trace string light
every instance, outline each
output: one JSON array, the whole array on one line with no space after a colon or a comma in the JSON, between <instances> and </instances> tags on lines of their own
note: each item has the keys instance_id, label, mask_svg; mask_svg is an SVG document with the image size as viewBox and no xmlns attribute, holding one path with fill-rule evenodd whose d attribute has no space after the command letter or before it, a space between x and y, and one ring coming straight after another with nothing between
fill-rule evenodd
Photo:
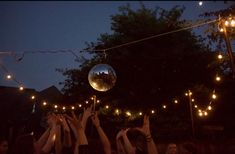
<instances>
[{"instance_id":1,"label":"string light","mask_svg":"<svg viewBox=\"0 0 235 154\"><path fill-rule=\"evenodd\" d=\"M88 101L85 101L86 104L88 104Z\"/></svg>"},{"instance_id":2,"label":"string light","mask_svg":"<svg viewBox=\"0 0 235 154\"><path fill-rule=\"evenodd\" d=\"M178 100L174 100L174 103L177 104L178 102Z\"/></svg>"},{"instance_id":3,"label":"string light","mask_svg":"<svg viewBox=\"0 0 235 154\"><path fill-rule=\"evenodd\" d=\"M165 105L161 106L165 109L168 107Z\"/></svg>"},{"instance_id":4,"label":"string light","mask_svg":"<svg viewBox=\"0 0 235 154\"><path fill-rule=\"evenodd\" d=\"M80 109L82 106L80 103L79 105L78 105Z\"/></svg>"},{"instance_id":5,"label":"string light","mask_svg":"<svg viewBox=\"0 0 235 154\"><path fill-rule=\"evenodd\" d=\"M154 114L156 112L153 110L151 110L151 113Z\"/></svg>"},{"instance_id":6,"label":"string light","mask_svg":"<svg viewBox=\"0 0 235 154\"><path fill-rule=\"evenodd\" d=\"M197 113L200 115L198 116L203 116L203 113L201 112Z\"/></svg>"},{"instance_id":7,"label":"string light","mask_svg":"<svg viewBox=\"0 0 235 154\"><path fill-rule=\"evenodd\" d=\"M203 4L202 0L201 2L200 0L198 4L200 5L198 6L200 6L204 5Z\"/></svg>"},{"instance_id":8,"label":"string light","mask_svg":"<svg viewBox=\"0 0 235 154\"><path fill-rule=\"evenodd\" d=\"M196 105L193 106L196 108L198 108L198 106Z\"/></svg>"},{"instance_id":9,"label":"string light","mask_svg":"<svg viewBox=\"0 0 235 154\"><path fill-rule=\"evenodd\" d=\"M23 85L22 87L21 85L19 88L20 91L23 91L24 89Z\"/></svg>"},{"instance_id":10,"label":"string light","mask_svg":"<svg viewBox=\"0 0 235 154\"><path fill-rule=\"evenodd\" d=\"M127 116L131 116L131 114L128 110L126 113Z\"/></svg>"},{"instance_id":11,"label":"string light","mask_svg":"<svg viewBox=\"0 0 235 154\"><path fill-rule=\"evenodd\" d=\"M107 109L109 109L109 106L107 105L104 107Z\"/></svg>"},{"instance_id":12,"label":"string light","mask_svg":"<svg viewBox=\"0 0 235 154\"><path fill-rule=\"evenodd\" d=\"M219 54L218 57L219 61L220 60L223 58L222 54Z\"/></svg>"},{"instance_id":13,"label":"string light","mask_svg":"<svg viewBox=\"0 0 235 154\"><path fill-rule=\"evenodd\" d=\"M31 99L34 100L35 98L34 94L32 97L31 95Z\"/></svg>"},{"instance_id":14,"label":"string light","mask_svg":"<svg viewBox=\"0 0 235 154\"><path fill-rule=\"evenodd\" d=\"M66 107L64 106L61 108L64 110L66 110Z\"/></svg>"},{"instance_id":15,"label":"string light","mask_svg":"<svg viewBox=\"0 0 235 154\"><path fill-rule=\"evenodd\" d=\"M208 110L212 110L212 107L210 106L208 106Z\"/></svg>"},{"instance_id":16,"label":"string light","mask_svg":"<svg viewBox=\"0 0 235 154\"><path fill-rule=\"evenodd\" d=\"M43 106L46 106L47 104L48 103L44 101L43 104Z\"/></svg>"},{"instance_id":17,"label":"string light","mask_svg":"<svg viewBox=\"0 0 235 154\"><path fill-rule=\"evenodd\" d=\"M57 109L59 107L56 105L54 105L54 108Z\"/></svg>"},{"instance_id":18,"label":"string light","mask_svg":"<svg viewBox=\"0 0 235 154\"><path fill-rule=\"evenodd\" d=\"M8 74L6 77L7 79L11 79L12 77L12 76Z\"/></svg>"},{"instance_id":19,"label":"string light","mask_svg":"<svg viewBox=\"0 0 235 154\"><path fill-rule=\"evenodd\" d=\"M70 108L73 110L76 108L73 106Z\"/></svg>"},{"instance_id":20,"label":"string light","mask_svg":"<svg viewBox=\"0 0 235 154\"><path fill-rule=\"evenodd\" d=\"M204 110L204 115L207 116L209 114L205 111Z\"/></svg>"},{"instance_id":21,"label":"string light","mask_svg":"<svg viewBox=\"0 0 235 154\"><path fill-rule=\"evenodd\" d=\"M191 101L194 102L195 101L192 97Z\"/></svg>"},{"instance_id":22,"label":"string light","mask_svg":"<svg viewBox=\"0 0 235 154\"><path fill-rule=\"evenodd\" d=\"M216 76L216 81L220 82L219 81L222 79L218 76Z\"/></svg>"},{"instance_id":23,"label":"string light","mask_svg":"<svg viewBox=\"0 0 235 154\"><path fill-rule=\"evenodd\" d=\"M140 117L143 113L141 112L139 112Z\"/></svg>"},{"instance_id":24,"label":"string light","mask_svg":"<svg viewBox=\"0 0 235 154\"><path fill-rule=\"evenodd\" d=\"M216 94L212 94L212 98L215 99L217 98Z\"/></svg>"}]
</instances>

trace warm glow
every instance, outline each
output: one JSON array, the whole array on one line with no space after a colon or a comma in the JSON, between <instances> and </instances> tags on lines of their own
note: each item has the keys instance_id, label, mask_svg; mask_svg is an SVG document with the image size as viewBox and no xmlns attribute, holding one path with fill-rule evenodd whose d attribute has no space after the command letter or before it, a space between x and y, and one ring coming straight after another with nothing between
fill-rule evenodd
<instances>
[{"instance_id":1,"label":"warm glow","mask_svg":"<svg viewBox=\"0 0 235 154\"><path fill-rule=\"evenodd\" d=\"M126 113L127 116L131 116L131 114L128 110Z\"/></svg>"},{"instance_id":2,"label":"warm glow","mask_svg":"<svg viewBox=\"0 0 235 154\"><path fill-rule=\"evenodd\" d=\"M228 27L229 23L226 19L225 24L226 27L227 25Z\"/></svg>"},{"instance_id":3,"label":"warm glow","mask_svg":"<svg viewBox=\"0 0 235 154\"><path fill-rule=\"evenodd\" d=\"M213 94L212 97L214 99L218 98L217 97L216 94Z\"/></svg>"},{"instance_id":4,"label":"warm glow","mask_svg":"<svg viewBox=\"0 0 235 154\"><path fill-rule=\"evenodd\" d=\"M76 108L73 106L70 108L73 110Z\"/></svg>"},{"instance_id":5,"label":"warm glow","mask_svg":"<svg viewBox=\"0 0 235 154\"><path fill-rule=\"evenodd\" d=\"M218 56L218 59L222 59L223 57L220 53Z\"/></svg>"},{"instance_id":6,"label":"warm glow","mask_svg":"<svg viewBox=\"0 0 235 154\"><path fill-rule=\"evenodd\" d=\"M220 81L222 79L218 76L216 76L216 81Z\"/></svg>"},{"instance_id":7,"label":"warm glow","mask_svg":"<svg viewBox=\"0 0 235 154\"><path fill-rule=\"evenodd\" d=\"M77 106L82 107L82 105L80 104Z\"/></svg>"},{"instance_id":8,"label":"warm glow","mask_svg":"<svg viewBox=\"0 0 235 154\"><path fill-rule=\"evenodd\" d=\"M202 112L199 108L198 112L201 113Z\"/></svg>"},{"instance_id":9,"label":"warm glow","mask_svg":"<svg viewBox=\"0 0 235 154\"><path fill-rule=\"evenodd\" d=\"M174 100L174 103L177 104L178 102L178 100Z\"/></svg>"},{"instance_id":10,"label":"warm glow","mask_svg":"<svg viewBox=\"0 0 235 154\"><path fill-rule=\"evenodd\" d=\"M167 106L165 105L162 106L165 110Z\"/></svg>"},{"instance_id":11,"label":"warm glow","mask_svg":"<svg viewBox=\"0 0 235 154\"><path fill-rule=\"evenodd\" d=\"M61 109L65 110L67 108L63 106L63 108Z\"/></svg>"},{"instance_id":12,"label":"warm glow","mask_svg":"<svg viewBox=\"0 0 235 154\"><path fill-rule=\"evenodd\" d=\"M198 6L200 6L204 5L203 4L202 0L201 2L200 0L198 4L200 5Z\"/></svg>"},{"instance_id":13,"label":"warm glow","mask_svg":"<svg viewBox=\"0 0 235 154\"><path fill-rule=\"evenodd\" d=\"M204 114L206 116L209 114L205 111Z\"/></svg>"},{"instance_id":14,"label":"warm glow","mask_svg":"<svg viewBox=\"0 0 235 154\"><path fill-rule=\"evenodd\" d=\"M100 103L100 100L97 100L97 103Z\"/></svg>"},{"instance_id":15,"label":"warm glow","mask_svg":"<svg viewBox=\"0 0 235 154\"><path fill-rule=\"evenodd\" d=\"M109 109L109 106L107 105L104 107L107 109Z\"/></svg>"},{"instance_id":16,"label":"warm glow","mask_svg":"<svg viewBox=\"0 0 235 154\"><path fill-rule=\"evenodd\" d=\"M235 20L231 20L231 23L230 23L233 28L235 25Z\"/></svg>"},{"instance_id":17,"label":"warm glow","mask_svg":"<svg viewBox=\"0 0 235 154\"><path fill-rule=\"evenodd\" d=\"M196 100L192 99L190 100L193 102Z\"/></svg>"},{"instance_id":18,"label":"warm glow","mask_svg":"<svg viewBox=\"0 0 235 154\"><path fill-rule=\"evenodd\" d=\"M94 100L93 96L92 98L91 96L91 100Z\"/></svg>"},{"instance_id":19,"label":"warm glow","mask_svg":"<svg viewBox=\"0 0 235 154\"><path fill-rule=\"evenodd\" d=\"M139 112L140 117L142 114L142 112Z\"/></svg>"},{"instance_id":20,"label":"warm glow","mask_svg":"<svg viewBox=\"0 0 235 154\"><path fill-rule=\"evenodd\" d=\"M47 102L43 102L43 105L46 106L47 104Z\"/></svg>"},{"instance_id":21,"label":"warm glow","mask_svg":"<svg viewBox=\"0 0 235 154\"><path fill-rule=\"evenodd\" d=\"M86 104L88 104L88 101L85 101Z\"/></svg>"},{"instance_id":22,"label":"warm glow","mask_svg":"<svg viewBox=\"0 0 235 154\"><path fill-rule=\"evenodd\" d=\"M7 75L6 77L7 79L11 79L13 77L11 75Z\"/></svg>"},{"instance_id":23,"label":"warm glow","mask_svg":"<svg viewBox=\"0 0 235 154\"><path fill-rule=\"evenodd\" d=\"M119 110L117 108L115 111L116 114L119 114Z\"/></svg>"},{"instance_id":24,"label":"warm glow","mask_svg":"<svg viewBox=\"0 0 235 154\"><path fill-rule=\"evenodd\" d=\"M24 89L23 85L22 87L21 85L19 88L20 91L23 91Z\"/></svg>"},{"instance_id":25,"label":"warm glow","mask_svg":"<svg viewBox=\"0 0 235 154\"><path fill-rule=\"evenodd\" d=\"M31 99L35 99L35 96L31 96Z\"/></svg>"},{"instance_id":26,"label":"warm glow","mask_svg":"<svg viewBox=\"0 0 235 154\"><path fill-rule=\"evenodd\" d=\"M185 93L185 96L188 96L188 93Z\"/></svg>"},{"instance_id":27,"label":"warm glow","mask_svg":"<svg viewBox=\"0 0 235 154\"><path fill-rule=\"evenodd\" d=\"M190 97L192 94L192 92L189 92Z\"/></svg>"},{"instance_id":28,"label":"warm glow","mask_svg":"<svg viewBox=\"0 0 235 154\"><path fill-rule=\"evenodd\" d=\"M54 105L54 108L58 108L58 106L56 105Z\"/></svg>"},{"instance_id":29,"label":"warm glow","mask_svg":"<svg viewBox=\"0 0 235 154\"><path fill-rule=\"evenodd\" d=\"M208 106L208 110L212 110L212 107L210 106Z\"/></svg>"},{"instance_id":30,"label":"warm glow","mask_svg":"<svg viewBox=\"0 0 235 154\"><path fill-rule=\"evenodd\" d=\"M153 110L151 110L151 113L154 114L156 112Z\"/></svg>"},{"instance_id":31,"label":"warm glow","mask_svg":"<svg viewBox=\"0 0 235 154\"><path fill-rule=\"evenodd\" d=\"M195 105L193 106L196 108L199 106Z\"/></svg>"},{"instance_id":32,"label":"warm glow","mask_svg":"<svg viewBox=\"0 0 235 154\"><path fill-rule=\"evenodd\" d=\"M203 113L201 112L199 112L199 116L203 116Z\"/></svg>"}]
</instances>

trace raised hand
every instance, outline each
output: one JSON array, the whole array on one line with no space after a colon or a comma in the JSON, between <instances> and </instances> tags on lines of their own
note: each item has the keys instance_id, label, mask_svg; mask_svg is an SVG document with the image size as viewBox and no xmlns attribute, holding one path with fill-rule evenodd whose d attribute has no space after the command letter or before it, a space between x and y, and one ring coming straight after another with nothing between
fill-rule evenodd
<instances>
[{"instance_id":1,"label":"raised hand","mask_svg":"<svg viewBox=\"0 0 235 154\"><path fill-rule=\"evenodd\" d=\"M149 116L148 115L144 115L143 124L143 126L141 127L134 128L140 131L141 133L147 137L149 137L147 136L151 137L150 127Z\"/></svg>"},{"instance_id":2,"label":"raised hand","mask_svg":"<svg viewBox=\"0 0 235 154\"><path fill-rule=\"evenodd\" d=\"M97 112L91 117L92 123L93 123L95 127L100 127L100 122L98 117Z\"/></svg>"}]
</instances>

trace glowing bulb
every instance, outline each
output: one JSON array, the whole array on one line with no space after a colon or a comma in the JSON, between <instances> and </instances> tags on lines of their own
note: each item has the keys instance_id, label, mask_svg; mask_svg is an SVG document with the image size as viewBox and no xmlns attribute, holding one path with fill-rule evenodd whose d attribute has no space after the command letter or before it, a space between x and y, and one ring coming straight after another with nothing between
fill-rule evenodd
<instances>
[{"instance_id":1,"label":"glowing bulb","mask_svg":"<svg viewBox=\"0 0 235 154\"><path fill-rule=\"evenodd\" d=\"M21 85L19 88L20 91L23 91L24 89L23 85L22 87Z\"/></svg>"},{"instance_id":2,"label":"glowing bulb","mask_svg":"<svg viewBox=\"0 0 235 154\"><path fill-rule=\"evenodd\" d=\"M196 100L192 99L190 100L193 102Z\"/></svg>"},{"instance_id":3,"label":"glowing bulb","mask_svg":"<svg viewBox=\"0 0 235 154\"><path fill-rule=\"evenodd\" d=\"M127 116L131 116L131 114L128 110L126 113Z\"/></svg>"},{"instance_id":4,"label":"glowing bulb","mask_svg":"<svg viewBox=\"0 0 235 154\"><path fill-rule=\"evenodd\" d=\"M116 114L119 114L119 110L117 108L115 111Z\"/></svg>"},{"instance_id":5,"label":"glowing bulb","mask_svg":"<svg viewBox=\"0 0 235 154\"><path fill-rule=\"evenodd\" d=\"M216 76L216 81L220 81L222 79L218 76Z\"/></svg>"},{"instance_id":6,"label":"glowing bulb","mask_svg":"<svg viewBox=\"0 0 235 154\"><path fill-rule=\"evenodd\" d=\"M11 79L13 77L11 75L7 75L6 77L7 79Z\"/></svg>"},{"instance_id":7,"label":"glowing bulb","mask_svg":"<svg viewBox=\"0 0 235 154\"><path fill-rule=\"evenodd\" d=\"M200 5L198 6L200 6L204 5L203 4L202 0L201 2L200 0L198 4Z\"/></svg>"},{"instance_id":8,"label":"glowing bulb","mask_svg":"<svg viewBox=\"0 0 235 154\"><path fill-rule=\"evenodd\" d=\"M227 25L228 27L229 23L226 19L225 24L226 27Z\"/></svg>"},{"instance_id":9,"label":"glowing bulb","mask_svg":"<svg viewBox=\"0 0 235 154\"><path fill-rule=\"evenodd\" d=\"M209 114L205 111L204 114L206 116Z\"/></svg>"},{"instance_id":10,"label":"glowing bulb","mask_svg":"<svg viewBox=\"0 0 235 154\"><path fill-rule=\"evenodd\" d=\"M142 114L142 112L139 112L140 117Z\"/></svg>"},{"instance_id":11,"label":"glowing bulb","mask_svg":"<svg viewBox=\"0 0 235 154\"><path fill-rule=\"evenodd\" d=\"M208 110L212 110L212 107L210 106L208 106Z\"/></svg>"},{"instance_id":12,"label":"glowing bulb","mask_svg":"<svg viewBox=\"0 0 235 154\"><path fill-rule=\"evenodd\" d=\"M201 113L202 112L199 108L198 112Z\"/></svg>"},{"instance_id":13,"label":"glowing bulb","mask_svg":"<svg viewBox=\"0 0 235 154\"><path fill-rule=\"evenodd\" d=\"M218 59L222 59L223 57L220 53L218 56Z\"/></svg>"},{"instance_id":14,"label":"glowing bulb","mask_svg":"<svg viewBox=\"0 0 235 154\"><path fill-rule=\"evenodd\" d=\"M56 105L54 105L55 110L57 108L59 107Z\"/></svg>"},{"instance_id":15,"label":"glowing bulb","mask_svg":"<svg viewBox=\"0 0 235 154\"><path fill-rule=\"evenodd\" d=\"M188 93L185 93L185 96L188 96Z\"/></svg>"},{"instance_id":16,"label":"glowing bulb","mask_svg":"<svg viewBox=\"0 0 235 154\"><path fill-rule=\"evenodd\" d=\"M81 104L78 105L81 109L82 105Z\"/></svg>"},{"instance_id":17,"label":"glowing bulb","mask_svg":"<svg viewBox=\"0 0 235 154\"><path fill-rule=\"evenodd\" d=\"M35 97L34 95L32 96L31 97L32 100L36 98Z\"/></svg>"},{"instance_id":18,"label":"glowing bulb","mask_svg":"<svg viewBox=\"0 0 235 154\"><path fill-rule=\"evenodd\" d=\"M178 102L178 100L174 100L174 103L177 104Z\"/></svg>"},{"instance_id":19,"label":"glowing bulb","mask_svg":"<svg viewBox=\"0 0 235 154\"><path fill-rule=\"evenodd\" d=\"M235 20L231 20L231 23L230 23L233 28L235 25Z\"/></svg>"},{"instance_id":20,"label":"glowing bulb","mask_svg":"<svg viewBox=\"0 0 235 154\"><path fill-rule=\"evenodd\" d=\"M62 109L65 110L66 108L64 105Z\"/></svg>"},{"instance_id":21,"label":"glowing bulb","mask_svg":"<svg viewBox=\"0 0 235 154\"><path fill-rule=\"evenodd\" d=\"M43 102L43 105L46 106L47 104L47 102Z\"/></svg>"},{"instance_id":22,"label":"glowing bulb","mask_svg":"<svg viewBox=\"0 0 235 154\"><path fill-rule=\"evenodd\" d=\"M212 97L214 99L218 98L217 97L216 94L213 94Z\"/></svg>"},{"instance_id":23,"label":"glowing bulb","mask_svg":"<svg viewBox=\"0 0 235 154\"><path fill-rule=\"evenodd\" d=\"M151 113L154 114L156 112L153 110L151 110Z\"/></svg>"},{"instance_id":24,"label":"glowing bulb","mask_svg":"<svg viewBox=\"0 0 235 154\"><path fill-rule=\"evenodd\" d=\"M92 98L91 96L91 100L94 100L93 96Z\"/></svg>"},{"instance_id":25,"label":"glowing bulb","mask_svg":"<svg viewBox=\"0 0 235 154\"><path fill-rule=\"evenodd\" d=\"M162 106L165 110L167 106L165 105Z\"/></svg>"},{"instance_id":26,"label":"glowing bulb","mask_svg":"<svg viewBox=\"0 0 235 154\"><path fill-rule=\"evenodd\" d=\"M88 101L85 101L86 104L88 104Z\"/></svg>"},{"instance_id":27,"label":"glowing bulb","mask_svg":"<svg viewBox=\"0 0 235 154\"><path fill-rule=\"evenodd\" d=\"M189 92L190 97L192 94L192 92Z\"/></svg>"},{"instance_id":28,"label":"glowing bulb","mask_svg":"<svg viewBox=\"0 0 235 154\"><path fill-rule=\"evenodd\" d=\"M107 109L109 109L109 106L107 105L104 107Z\"/></svg>"},{"instance_id":29,"label":"glowing bulb","mask_svg":"<svg viewBox=\"0 0 235 154\"><path fill-rule=\"evenodd\" d=\"M97 103L100 103L100 100L97 100Z\"/></svg>"},{"instance_id":30,"label":"glowing bulb","mask_svg":"<svg viewBox=\"0 0 235 154\"><path fill-rule=\"evenodd\" d=\"M195 105L193 106L196 108L199 106Z\"/></svg>"},{"instance_id":31,"label":"glowing bulb","mask_svg":"<svg viewBox=\"0 0 235 154\"><path fill-rule=\"evenodd\" d=\"M201 112L199 112L199 116L203 116L203 113Z\"/></svg>"},{"instance_id":32,"label":"glowing bulb","mask_svg":"<svg viewBox=\"0 0 235 154\"><path fill-rule=\"evenodd\" d=\"M76 108L73 106L70 108L73 110Z\"/></svg>"}]
</instances>

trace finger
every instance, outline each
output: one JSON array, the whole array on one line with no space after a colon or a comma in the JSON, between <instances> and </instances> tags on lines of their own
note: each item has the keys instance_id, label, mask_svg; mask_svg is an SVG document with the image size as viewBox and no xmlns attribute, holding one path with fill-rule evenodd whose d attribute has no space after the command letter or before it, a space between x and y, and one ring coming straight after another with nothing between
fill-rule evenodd
<instances>
[{"instance_id":1,"label":"finger","mask_svg":"<svg viewBox=\"0 0 235 154\"><path fill-rule=\"evenodd\" d=\"M73 121L73 118L69 116L66 114L64 115L68 120Z\"/></svg>"}]
</instances>

